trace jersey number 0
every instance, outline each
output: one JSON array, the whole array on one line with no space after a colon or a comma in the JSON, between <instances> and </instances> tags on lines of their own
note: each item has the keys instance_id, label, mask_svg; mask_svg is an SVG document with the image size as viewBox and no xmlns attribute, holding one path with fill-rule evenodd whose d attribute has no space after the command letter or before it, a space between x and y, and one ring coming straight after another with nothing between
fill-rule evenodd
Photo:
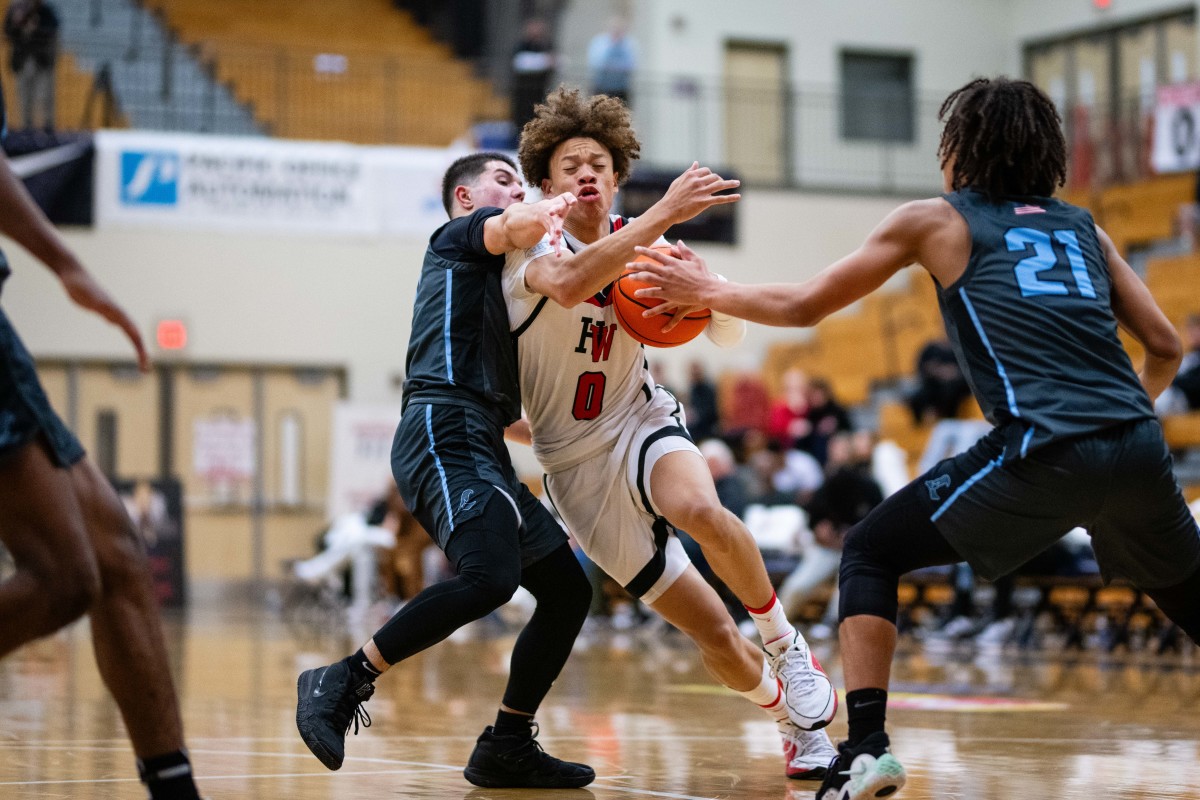
<instances>
[{"instance_id":1,"label":"jersey number 0","mask_svg":"<svg viewBox=\"0 0 1200 800\"><path fill-rule=\"evenodd\" d=\"M576 420L583 421L596 419L602 411L603 399L606 381L606 375L602 372L584 372L579 376L573 406L573 416Z\"/></svg>"}]
</instances>

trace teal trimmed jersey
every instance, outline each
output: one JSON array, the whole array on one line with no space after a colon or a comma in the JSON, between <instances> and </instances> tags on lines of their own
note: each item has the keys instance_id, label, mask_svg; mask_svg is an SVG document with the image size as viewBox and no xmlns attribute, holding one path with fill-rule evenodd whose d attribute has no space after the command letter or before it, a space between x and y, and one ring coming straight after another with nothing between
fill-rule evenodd
<instances>
[{"instance_id":1,"label":"teal trimmed jersey","mask_svg":"<svg viewBox=\"0 0 1200 800\"><path fill-rule=\"evenodd\" d=\"M1117 335L1118 325L1111 307L1111 275L1093 220L1088 211L1052 198L1010 198L994 204L974 190L960 190L943 196L963 217L971 230L972 252L964 275L952 285L938 288L939 305L960 366L987 419L1005 433L1004 459L1020 458L1049 442L1086 434L1134 420L1153 417L1152 405Z\"/></svg>"}]
</instances>

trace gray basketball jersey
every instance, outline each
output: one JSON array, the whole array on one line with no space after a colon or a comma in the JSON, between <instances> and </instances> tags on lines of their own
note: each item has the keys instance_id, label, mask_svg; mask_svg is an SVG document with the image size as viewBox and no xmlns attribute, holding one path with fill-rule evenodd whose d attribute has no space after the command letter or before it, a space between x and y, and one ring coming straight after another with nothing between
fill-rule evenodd
<instances>
[{"instance_id":1,"label":"gray basketball jersey","mask_svg":"<svg viewBox=\"0 0 1200 800\"><path fill-rule=\"evenodd\" d=\"M1110 300L1111 276L1091 215L1085 210L1051 198L1012 198L991 204L980 192L962 190L943 196L966 219L972 238L972 252L964 275L951 286L938 287L939 303L959 364L986 417L1005 432L1005 459L1019 458L1050 442L1153 416L1151 404L1120 341Z\"/></svg>"}]
</instances>

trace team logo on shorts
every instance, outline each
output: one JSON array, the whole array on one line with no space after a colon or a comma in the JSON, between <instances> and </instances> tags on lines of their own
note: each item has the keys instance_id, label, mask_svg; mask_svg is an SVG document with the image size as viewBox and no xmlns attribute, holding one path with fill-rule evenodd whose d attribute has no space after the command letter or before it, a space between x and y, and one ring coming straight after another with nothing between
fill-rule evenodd
<instances>
[{"instance_id":1,"label":"team logo on shorts","mask_svg":"<svg viewBox=\"0 0 1200 800\"><path fill-rule=\"evenodd\" d=\"M472 509L478 502L472 498L475 493L473 489L466 489L461 493L458 509L459 513Z\"/></svg>"},{"instance_id":2,"label":"team logo on shorts","mask_svg":"<svg viewBox=\"0 0 1200 800\"><path fill-rule=\"evenodd\" d=\"M939 497L938 491L943 488L947 489L952 485L952 481L949 475L943 475L933 479L925 481L925 485L929 493L930 499L934 501L939 501L943 498Z\"/></svg>"}]
</instances>

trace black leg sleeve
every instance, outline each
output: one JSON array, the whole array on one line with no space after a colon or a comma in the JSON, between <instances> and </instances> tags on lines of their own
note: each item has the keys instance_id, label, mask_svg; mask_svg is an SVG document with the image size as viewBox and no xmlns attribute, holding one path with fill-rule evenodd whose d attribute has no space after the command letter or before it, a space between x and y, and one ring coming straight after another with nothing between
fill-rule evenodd
<instances>
[{"instance_id":1,"label":"black leg sleeve","mask_svg":"<svg viewBox=\"0 0 1200 800\"><path fill-rule=\"evenodd\" d=\"M487 615L511 598L522 578L517 516L506 498L496 492L489 501L484 513L459 527L452 536L446 548L446 554L457 570L458 576L426 588L407 603L375 634L374 641L384 659L390 664L394 664L441 641L463 625Z\"/></svg>"},{"instance_id":2,"label":"black leg sleeve","mask_svg":"<svg viewBox=\"0 0 1200 800\"><path fill-rule=\"evenodd\" d=\"M963 560L930 520L928 513L919 500L919 486L914 482L889 497L847 533L840 569L839 588L839 620L864 614L881 617L894 623L898 612L897 591L900 575L918 568L956 563Z\"/></svg>"},{"instance_id":3,"label":"black leg sleeve","mask_svg":"<svg viewBox=\"0 0 1200 800\"><path fill-rule=\"evenodd\" d=\"M565 663L588 612L592 597L592 588L583 570L568 544L564 543L560 548L525 569L520 582L537 600L535 612L517 639L511 658L510 675L503 701L508 708L530 714L535 713Z\"/></svg>"}]
</instances>

